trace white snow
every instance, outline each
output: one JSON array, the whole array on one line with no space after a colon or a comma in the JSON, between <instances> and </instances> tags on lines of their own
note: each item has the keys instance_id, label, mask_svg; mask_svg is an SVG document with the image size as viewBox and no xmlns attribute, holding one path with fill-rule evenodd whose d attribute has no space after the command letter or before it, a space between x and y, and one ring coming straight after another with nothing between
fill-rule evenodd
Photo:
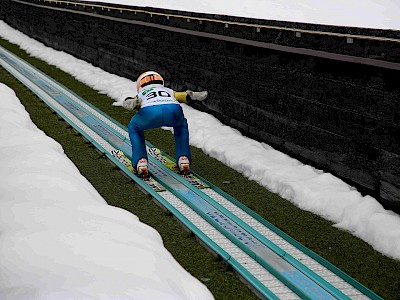
<instances>
[{"instance_id":1,"label":"white snow","mask_svg":"<svg viewBox=\"0 0 400 300\"><path fill-rule=\"evenodd\" d=\"M226 1L204 0L198 1L176 0L165 0L161 1L153 0L142 1L136 0L84 0L82 1L101 2L143 7L153 7L185 11L214 14L237 16L273 20L288 21L317 24L344 26L367 28L392 29L400 29L400 1L396 0L305 0L298 1L282 0L232 0Z\"/></svg>"},{"instance_id":2,"label":"white snow","mask_svg":"<svg viewBox=\"0 0 400 300\"><path fill-rule=\"evenodd\" d=\"M64 154L60 145L37 129L13 92L0 83L0 179L0 299L64 299L68 298L103 299L117 298L126 299L208 299L213 297L204 286L179 266L165 249L158 233L138 221L137 217L121 209L109 206ZM369 196L364 197L352 187L332 175L303 164L265 144L244 137L236 130L222 124L212 116L183 105L189 124L192 144L272 191L278 193L299 207L312 212L334 222L335 226L346 230L361 238L383 254L400 260L400 216L384 209L376 200ZM223 1L152 1L142 2L131 0L124 4L147 6L283 20L382 28L400 28L399 2L386 0L377 1L325 1L307 0L292 2L282 0L268 1L230 1L226 8ZM106 72L65 53L53 50L15 30L0 20L0 37L18 45L29 53L73 75L79 80L116 100L135 93L134 82Z\"/></svg>"}]
</instances>

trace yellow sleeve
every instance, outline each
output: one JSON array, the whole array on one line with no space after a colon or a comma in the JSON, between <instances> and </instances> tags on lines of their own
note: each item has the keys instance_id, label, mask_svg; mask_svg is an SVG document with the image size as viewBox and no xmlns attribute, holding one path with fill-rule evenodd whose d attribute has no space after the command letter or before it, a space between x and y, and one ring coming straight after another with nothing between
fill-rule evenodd
<instances>
[{"instance_id":1,"label":"yellow sleeve","mask_svg":"<svg viewBox=\"0 0 400 300\"><path fill-rule=\"evenodd\" d=\"M187 93L185 92L178 92L174 91L174 96L178 102L183 103L188 103L187 98Z\"/></svg>"}]
</instances>

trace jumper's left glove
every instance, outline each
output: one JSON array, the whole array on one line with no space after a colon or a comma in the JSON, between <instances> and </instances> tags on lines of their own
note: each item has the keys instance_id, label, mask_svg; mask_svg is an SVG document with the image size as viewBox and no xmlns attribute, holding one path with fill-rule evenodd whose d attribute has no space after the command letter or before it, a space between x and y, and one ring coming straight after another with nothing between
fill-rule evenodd
<instances>
[{"instance_id":1,"label":"jumper's left glove","mask_svg":"<svg viewBox=\"0 0 400 300\"><path fill-rule=\"evenodd\" d=\"M208 96L208 92L207 91L197 92L196 92L189 90L186 91L187 95L192 99L190 100L199 101L203 101Z\"/></svg>"},{"instance_id":2,"label":"jumper's left glove","mask_svg":"<svg viewBox=\"0 0 400 300\"><path fill-rule=\"evenodd\" d=\"M128 97L124 99L126 100L121 101L117 101L112 104L114 106L121 106L128 110L134 110L137 106L138 108L138 99L135 97Z\"/></svg>"}]
</instances>

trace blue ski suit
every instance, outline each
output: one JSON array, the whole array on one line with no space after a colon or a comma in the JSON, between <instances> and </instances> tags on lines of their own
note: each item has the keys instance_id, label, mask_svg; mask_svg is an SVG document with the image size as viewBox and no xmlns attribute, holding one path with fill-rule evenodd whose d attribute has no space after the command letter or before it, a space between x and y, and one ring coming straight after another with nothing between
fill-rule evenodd
<instances>
[{"instance_id":1,"label":"blue ski suit","mask_svg":"<svg viewBox=\"0 0 400 300\"><path fill-rule=\"evenodd\" d=\"M165 87L161 85L149 85L139 91L136 97L140 106L139 110L132 118L128 126L129 134L132 146L132 164L135 169L138 162L141 158L148 158L145 143L144 130L159 128L163 126L173 127L174 131L175 147L175 152L176 162L182 156L187 156L191 162L191 154L189 144L189 134L187 121L184 116L182 108L179 103L187 103L186 92L175 92L171 89Z\"/></svg>"}]
</instances>

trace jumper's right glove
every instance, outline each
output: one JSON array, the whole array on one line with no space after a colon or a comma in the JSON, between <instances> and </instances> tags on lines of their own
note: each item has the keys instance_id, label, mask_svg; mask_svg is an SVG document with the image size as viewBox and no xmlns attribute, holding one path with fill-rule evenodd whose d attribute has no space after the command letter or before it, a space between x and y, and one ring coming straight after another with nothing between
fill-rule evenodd
<instances>
[{"instance_id":1,"label":"jumper's right glove","mask_svg":"<svg viewBox=\"0 0 400 300\"><path fill-rule=\"evenodd\" d=\"M187 90L186 92L188 96L189 96L191 100L199 101L203 101L208 96L208 92L206 91L199 92L195 92L190 90Z\"/></svg>"},{"instance_id":2,"label":"jumper's right glove","mask_svg":"<svg viewBox=\"0 0 400 300\"><path fill-rule=\"evenodd\" d=\"M133 110L138 107L138 101L137 97L128 97L124 99L126 100L121 101L117 101L112 104L114 106L121 106L128 110Z\"/></svg>"}]
</instances>

